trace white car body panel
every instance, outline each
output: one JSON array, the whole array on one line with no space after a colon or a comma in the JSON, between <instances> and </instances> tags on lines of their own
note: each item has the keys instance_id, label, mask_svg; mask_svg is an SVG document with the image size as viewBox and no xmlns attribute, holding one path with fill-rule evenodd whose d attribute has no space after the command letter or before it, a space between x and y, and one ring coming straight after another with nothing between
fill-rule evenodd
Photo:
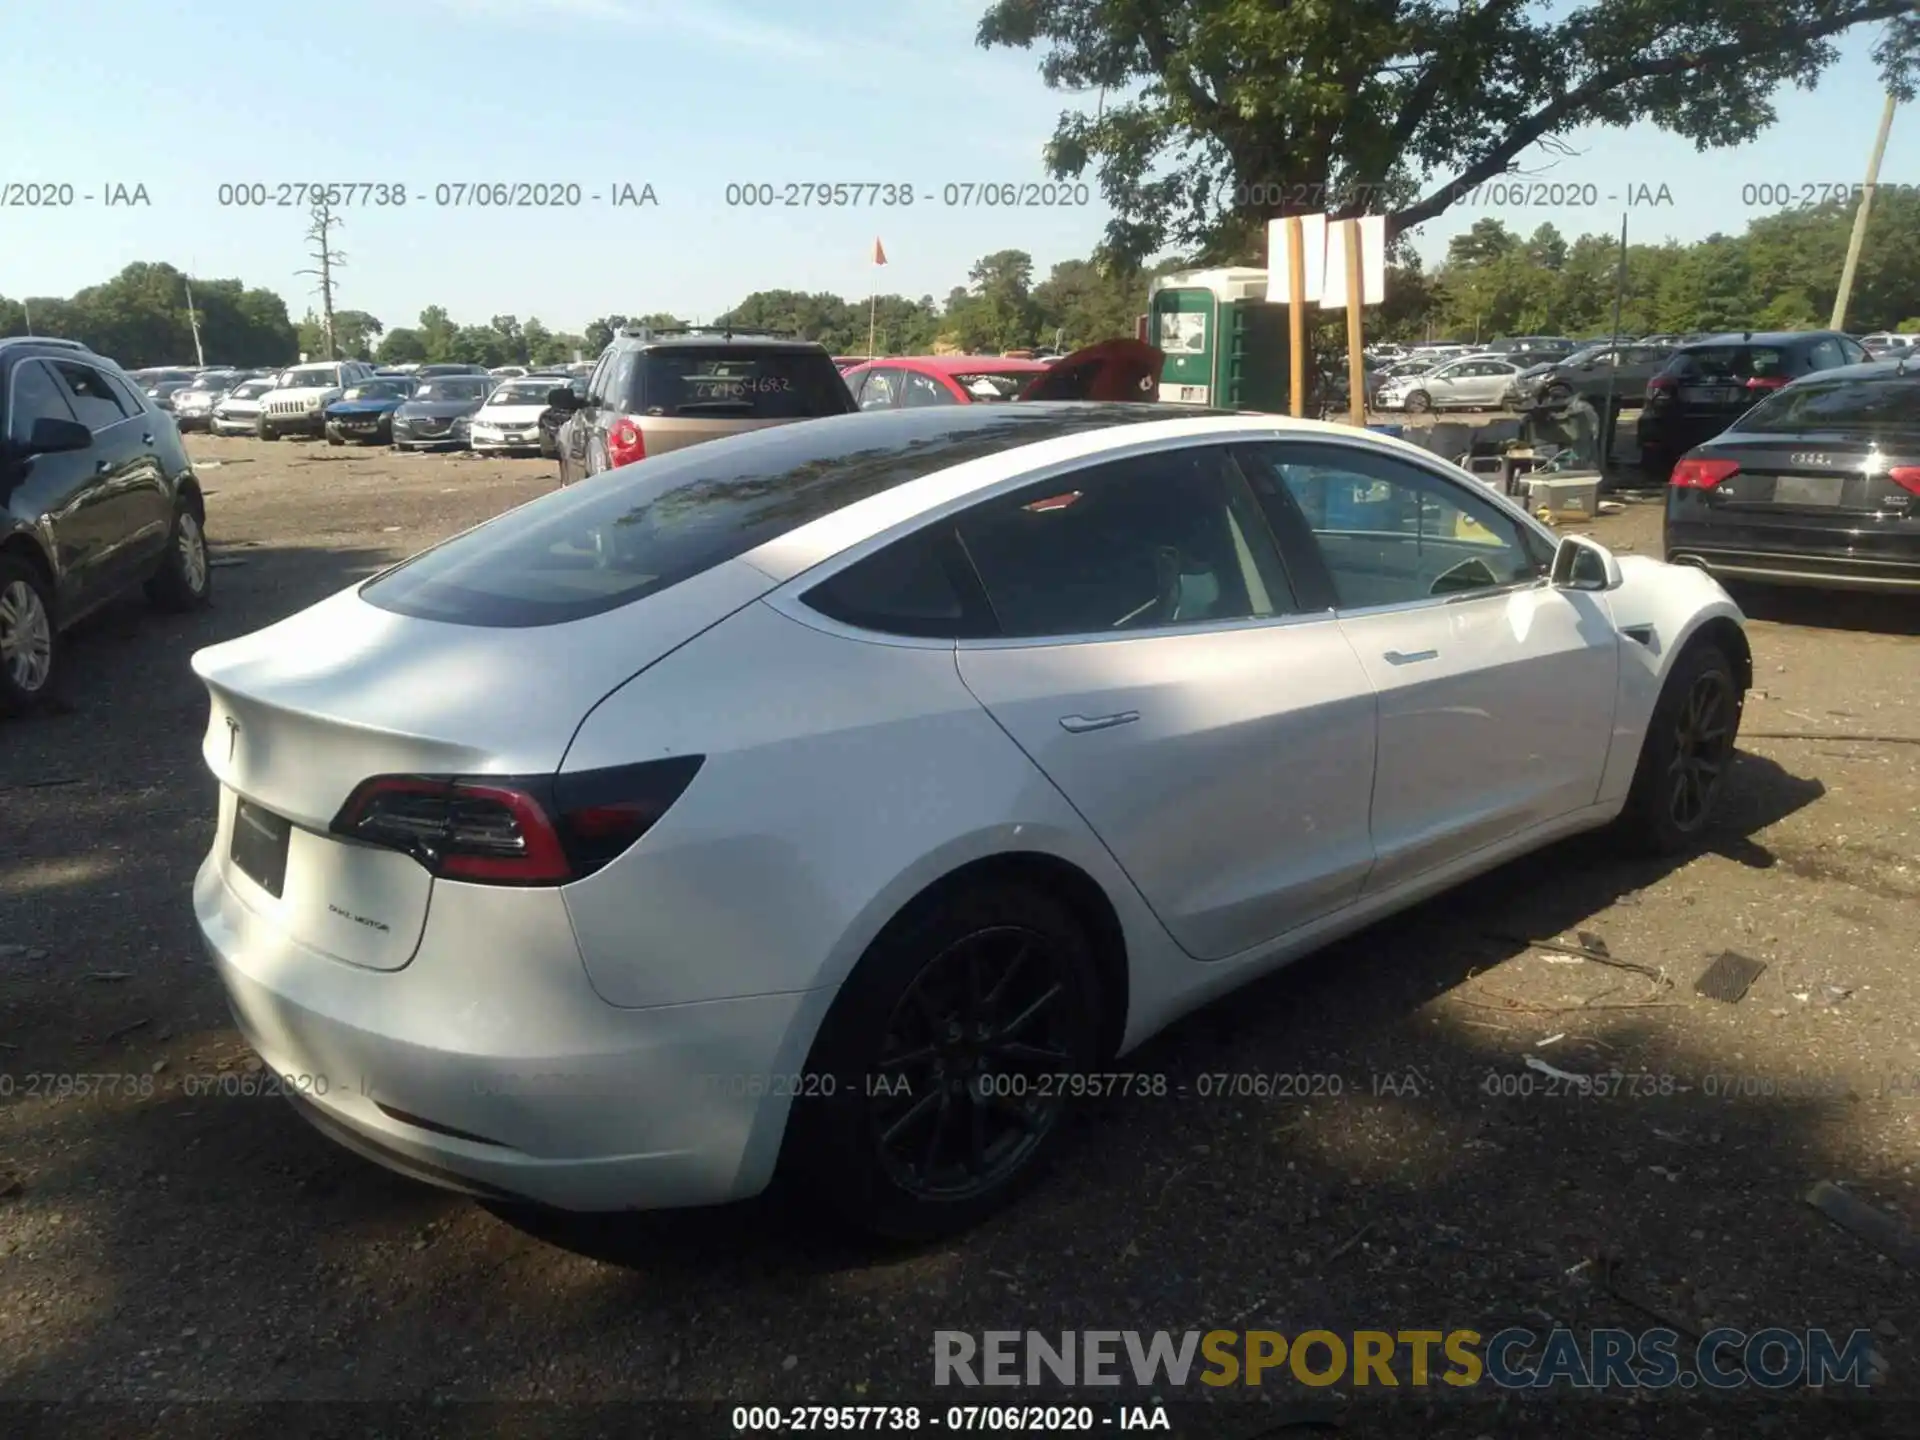
<instances>
[{"instance_id":1,"label":"white car body panel","mask_svg":"<svg viewBox=\"0 0 1920 1440\"><path fill-rule=\"evenodd\" d=\"M1125 945L1124 1053L1184 1013L1301 954L1529 849L1613 818L1623 805L1652 706L1673 659L1702 624L1741 624L1739 612L1709 575L1626 556L1608 593L1531 586L1402 606L1143 633L1019 642L902 639L851 629L807 607L812 586L932 518L1080 466L1174 445L1294 438L1382 451L1450 475L1542 535L1522 509L1409 443L1319 422L1240 416L1173 418L1023 445L892 487L636 603L556 627L494 628L403 618L345 591L284 622L194 656L213 701L203 754L222 787L218 836L195 884L195 914L246 1037L276 1071L329 1077L306 1110L341 1143L437 1185L512 1193L580 1209L701 1203L754 1195L770 1180L790 1096L712 1082L800 1073L831 1002L881 929L924 889L966 865L1012 855L1073 867L1107 898ZM375 773L567 775L685 754L705 757L690 786L639 842L584 880L525 890L433 879L409 858L325 833L354 786ZM272 897L227 858L240 797L295 821L284 896ZM614 479L563 492L586 505ZM779 445L777 430L716 444ZM1059 721L1140 717L1073 731Z\"/></svg>"},{"instance_id":2,"label":"white car body panel","mask_svg":"<svg viewBox=\"0 0 1920 1440\"><path fill-rule=\"evenodd\" d=\"M1594 802L1611 742L1620 642L1598 594L1559 591L1543 585L1342 614L1340 621L1378 695L1378 765L1374 775L1371 832L1377 855L1367 891L1387 890L1437 865Z\"/></svg>"},{"instance_id":3,"label":"white car body panel","mask_svg":"<svg viewBox=\"0 0 1920 1440\"><path fill-rule=\"evenodd\" d=\"M535 447L539 444L538 421L547 408L544 404L487 404L470 418L469 437L471 447L476 450L507 449L522 449Z\"/></svg>"}]
</instances>

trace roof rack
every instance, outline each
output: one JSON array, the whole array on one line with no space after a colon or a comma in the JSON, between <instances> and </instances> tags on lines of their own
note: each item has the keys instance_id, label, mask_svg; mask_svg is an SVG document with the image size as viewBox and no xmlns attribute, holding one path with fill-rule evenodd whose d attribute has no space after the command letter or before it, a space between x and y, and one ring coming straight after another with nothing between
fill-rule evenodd
<instances>
[{"instance_id":1,"label":"roof rack","mask_svg":"<svg viewBox=\"0 0 1920 1440\"><path fill-rule=\"evenodd\" d=\"M790 331L742 325L714 325L634 326L625 327L618 332L623 336L644 340L694 334L711 334L731 338L735 336L796 340L802 338Z\"/></svg>"}]
</instances>

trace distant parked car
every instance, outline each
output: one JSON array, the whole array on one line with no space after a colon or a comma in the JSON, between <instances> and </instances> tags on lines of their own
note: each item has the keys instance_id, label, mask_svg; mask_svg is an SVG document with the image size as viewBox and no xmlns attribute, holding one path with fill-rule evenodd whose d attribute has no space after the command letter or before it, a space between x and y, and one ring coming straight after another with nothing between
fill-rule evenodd
<instances>
[{"instance_id":1,"label":"distant parked car","mask_svg":"<svg viewBox=\"0 0 1920 1440\"><path fill-rule=\"evenodd\" d=\"M192 385L197 378L197 372L187 369L154 368L140 372L136 376L144 392L155 408L165 412L171 412L173 395Z\"/></svg>"},{"instance_id":2,"label":"distant parked car","mask_svg":"<svg viewBox=\"0 0 1920 1440\"><path fill-rule=\"evenodd\" d=\"M555 387L555 377L530 376L508 380L498 385L470 421L470 445L475 452L495 454L520 454L539 453L541 449L540 419L550 408L550 393Z\"/></svg>"},{"instance_id":3,"label":"distant parked car","mask_svg":"<svg viewBox=\"0 0 1920 1440\"><path fill-rule=\"evenodd\" d=\"M346 388L373 377L373 367L366 362L342 361L294 366L280 373L275 388L261 397L255 433L261 440L274 441L288 434L305 434L317 438L324 433L326 407L338 400Z\"/></svg>"},{"instance_id":4,"label":"distant parked car","mask_svg":"<svg viewBox=\"0 0 1920 1440\"><path fill-rule=\"evenodd\" d=\"M326 436L330 444L341 445L350 441L378 444L390 443L393 413L415 392L416 384L410 377L384 377L376 375L345 389L340 399L327 406L324 413Z\"/></svg>"},{"instance_id":5,"label":"distant parked car","mask_svg":"<svg viewBox=\"0 0 1920 1440\"><path fill-rule=\"evenodd\" d=\"M213 435L224 436L257 433L261 399L277 387L277 375L270 375L242 380L220 398L209 414L208 429Z\"/></svg>"},{"instance_id":6,"label":"distant parked car","mask_svg":"<svg viewBox=\"0 0 1920 1440\"><path fill-rule=\"evenodd\" d=\"M1381 410L1401 410L1415 414L1448 409L1494 409L1503 404L1511 381L1525 368L1511 359L1472 355L1442 364L1422 375L1401 375L1384 382L1374 400Z\"/></svg>"},{"instance_id":7,"label":"distant parked car","mask_svg":"<svg viewBox=\"0 0 1920 1440\"><path fill-rule=\"evenodd\" d=\"M184 432L211 428L212 413L221 398L242 381L243 377L239 371L209 371L199 372L192 384L173 393L171 406L177 426Z\"/></svg>"},{"instance_id":8,"label":"distant parked car","mask_svg":"<svg viewBox=\"0 0 1920 1440\"><path fill-rule=\"evenodd\" d=\"M100 606L137 586L160 608L180 611L203 605L211 594L203 496L178 432L131 377L109 360L72 341L17 336L0 340L0 715L27 710L51 696L60 671L63 631Z\"/></svg>"},{"instance_id":9,"label":"distant parked car","mask_svg":"<svg viewBox=\"0 0 1920 1440\"><path fill-rule=\"evenodd\" d=\"M1684 452L1722 432L1766 394L1808 374L1865 362L1871 358L1857 341L1833 331L1728 334L1677 347L1664 367L1649 381L1637 430L1642 469L1649 475L1664 479Z\"/></svg>"},{"instance_id":10,"label":"distant parked car","mask_svg":"<svg viewBox=\"0 0 1920 1440\"><path fill-rule=\"evenodd\" d=\"M1863 336L1858 343L1874 358L1896 359L1905 354L1920 354L1920 335L1888 332L1880 332Z\"/></svg>"},{"instance_id":11,"label":"distant parked car","mask_svg":"<svg viewBox=\"0 0 1920 1440\"><path fill-rule=\"evenodd\" d=\"M485 367L477 364L455 363L418 364L411 372L417 380L441 376L468 375L486 376L490 373Z\"/></svg>"},{"instance_id":12,"label":"distant parked car","mask_svg":"<svg viewBox=\"0 0 1920 1440\"><path fill-rule=\"evenodd\" d=\"M1818 371L1772 392L1719 435L1685 453L1673 469L1666 499L1665 542L1667 560L1699 564L1721 579L1920 594L1920 368L1885 360Z\"/></svg>"},{"instance_id":13,"label":"distant parked car","mask_svg":"<svg viewBox=\"0 0 1920 1440\"><path fill-rule=\"evenodd\" d=\"M1508 402L1516 408L1534 404L1563 405L1576 396L1599 408L1611 393L1615 403L1640 404L1647 384L1672 358L1671 345L1622 342L1618 347L1610 343L1588 347L1561 361L1529 368L1517 377Z\"/></svg>"},{"instance_id":14,"label":"distant parked car","mask_svg":"<svg viewBox=\"0 0 1920 1440\"><path fill-rule=\"evenodd\" d=\"M1034 377L1049 370L1047 363L1030 359L983 356L912 356L883 358L845 371L842 377L861 411L935 405L989 403L1013 400Z\"/></svg>"},{"instance_id":15,"label":"distant parked car","mask_svg":"<svg viewBox=\"0 0 1920 1440\"><path fill-rule=\"evenodd\" d=\"M677 332L654 336L642 331L616 335L591 375L583 398L556 386L548 403L576 411L559 433L561 483L566 484L661 453L740 432L853 411L853 401L827 350L815 343L742 332Z\"/></svg>"},{"instance_id":16,"label":"distant parked car","mask_svg":"<svg viewBox=\"0 0 1920 1440\"><path fill-rule=\"evenodd\" d=\"M391 443L398 449L467 449L471 418L484 404L495 387L492 379L483 372L476 375L468 372L423 377L411 396L391 413Z\"/></svg>"},{"instance_id":17,"label":"distant parked car","mask_svg":"<svg viewBox=\"0 0 1920 1440\"><path fill-rule=\"evenodd\" d=\"M526 376L529 372L527 367L509 364L490 368L485 372L497 380L517 378Z\"/></svg>"},{"instance_id":18,"label":"distant parked car","mask_svg":"<svg viewBox=\"0 0 1920 1440\"><path fill-rule=\"evenodd\" d=\"M1561 336L1518 336L1489 342L1482 349L1482 353L1502 356L1516 360L1524 367L1530 364L1567 358L1580 348L1579 343L1570 338Z\"/></svg>"}]
</instances>

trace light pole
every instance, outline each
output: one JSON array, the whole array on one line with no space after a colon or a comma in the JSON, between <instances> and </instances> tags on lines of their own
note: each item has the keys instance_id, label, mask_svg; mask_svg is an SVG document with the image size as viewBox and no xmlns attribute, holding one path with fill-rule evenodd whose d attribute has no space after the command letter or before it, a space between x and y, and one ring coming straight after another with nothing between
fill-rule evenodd
<instances>
[{"instance_id":1,"label":"light pole","mask_svg":"<svg viewBox=\"0 0 1920 1440\"><path fill-rule=\"evenodd\" d=\"M1887 96L1843 267L1829 328L1836 331L1843 330L1858 262L1864 243L1872 199L1897 103L1895 95L1890 91Z\"/></svg>"}]
</instances>

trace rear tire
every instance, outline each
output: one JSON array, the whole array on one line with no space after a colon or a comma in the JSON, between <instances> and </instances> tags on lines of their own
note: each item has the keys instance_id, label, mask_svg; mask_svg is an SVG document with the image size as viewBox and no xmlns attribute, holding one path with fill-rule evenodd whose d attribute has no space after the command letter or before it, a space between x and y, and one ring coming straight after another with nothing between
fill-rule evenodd
<instances>
[{"instance_id":1,"label":"rear tire","mask_svg":"<svg viewBox=\"0 0 1920 1440\"><path fill-rule=\"evenodd\" d=\"M39 569L18 555L0 554L0 715L23 714L49 699L60 673L61 637L54 620L55 609L50 586Z\"/></svg>"},{"instance_id":2,"label":"rear tire","mask_svg":"<svg viewBox=\"0 0 1920 1440\"><path fill-rule=\"evenodd\" d=\"M207 606L211 595L211 569L201 513L183 495L177 502L166 555L158 571L144 585L148 601L161 610L178 614Z\"/></svg>"},{"instance_id":3,"label":"rear tire","mask_svg":"<svg viewBox=\"0 0 1920 1440\"><path fill-rule=\"evenodd\" d=\"M1064 1140L1071 1088L1060 1082L1094 1067L1099 1029L1099 998L1088 938L1072 914L1049 895L1021 883L993 882L969 885L908 908L873 942L840 991L815 1041L806 1073L813 1090L794 1101L782 1161L786 1176L830 1216L867 1234L905 1241L927 1240L967 1230L1012 1201L1038 1180Z\"/></svg>"},{"instance_id":4,"label":"rear tire","mask_svg":"<svg viewBox=\"0 0 1920 1440\"><path fill-rule=\"evenodd\" d=\"M1730 771L1745 698L1732 661L1718 645L1705 640L1689 646L1677 660L1653 709L1626 805L1617 827L1627 847L1640 853L1672 855L1694 847L1710 829Z\"/></svg>"}]
</instances>

